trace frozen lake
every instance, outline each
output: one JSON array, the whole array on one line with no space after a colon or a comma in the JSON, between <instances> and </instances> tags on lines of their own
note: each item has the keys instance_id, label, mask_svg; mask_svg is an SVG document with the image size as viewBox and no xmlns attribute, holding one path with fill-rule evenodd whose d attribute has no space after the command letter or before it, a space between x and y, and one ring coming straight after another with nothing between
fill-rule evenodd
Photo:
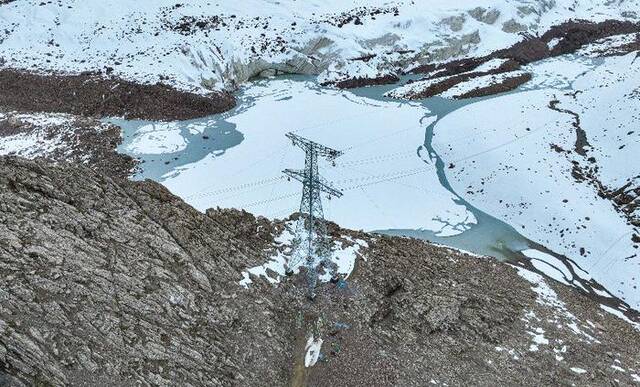
<instances>
[{"instance_id":1,"label":"frozen lake","mask_svg":"<svg viewBox=\"0 0 640 387\"><path fill-rule=\"evenodd\" d=\"M419 102L397 101L382 96L392 87L382 86L343 91L319 87L310 77L293 76L252 82L238 94L238 108L223 114L189 121L167 123L138 121L109 120L123 127L124 139L119 150L141 160L141 168L134 179L155 179L199 210L215 207L234 207L270 218L284 218L298 210L302 186L296 181L288 181L281 172L285 168L304 168L304 153L290 143L284 134L291 132L345 152L334 164L320 163L320 173L345 193L343 198L323 201L325 216L343 227L419 238L484 255L490 255L522 265L580 289L606 304L618 307L619 302L574 261L553 251L554 246L543 246L523 236L512 226L470 204L453 189L447 177L448 168L432 144L436 125L450 114L467 106L493 97L458 101L436 97Z\"/></svg>"},{"instance_id":2,"label":"frozen lake","mask_svg":"<svg viewBox=\"0 0 640 387\"><path fill-rule=\"evenodd\" d=\"M402 229L427 230L439 236L457 235L467 230L477 222L472 212L458 202L458 197L440 184L436 165L425 145L425 129L438 118L423 104L392 101L379 97L316 87L315 83L303 78L280 79L254 83L240 94L238 108L223 115L178 123L156 123L136 121L115 121L124 128L125 139L119 150L143 160L142 169L136 178L150 178L161 182L172 191L200 210L216 206L241 208L270 218L287 216L295 211L299 205L301 186L296 182L288 182L280 172L286 168L303 168L305 155L290 143L284 134L292 132L345 152L334 165L327 163L320 164L321 173L345 194L340 200L324 201L326 216L344 227L367 230ZM362 90L368 93L382 93L382 88Z\"/></svg>"},{"instance_id":3,"label":"frozen lake","mask_svg":"<svg viewBox=\"0 0 640 387\"><path fill-rule=\"evenodd\" d=\"M283 136L290 131L346 152L334 165L323 163L320 172L345 194L341 199L323 202L327 218L345 227L416 237L485 255L492 255L502 259L513 259L513 254L530 247L530 242L510 226L475 208L453 191L446 177L446 167L431 145L435 123L448 114L479 99L459 101L435 97L421 103L392 100L382 95L392 87L382 86L340 91L318 87L311 78L296 76L256 82L243 90L238 97L238 107L230 112L201 119L169 123L140 121L110 120L123 128L125 139L118 150L142 160L141 169L133 178L157 180L200 210L218 206L239 208L271 218L287 216L298 209L302 187L296 182L288 182L280 171L285 168L303 168L304 155Z\"/></svg>"}]
</instances>

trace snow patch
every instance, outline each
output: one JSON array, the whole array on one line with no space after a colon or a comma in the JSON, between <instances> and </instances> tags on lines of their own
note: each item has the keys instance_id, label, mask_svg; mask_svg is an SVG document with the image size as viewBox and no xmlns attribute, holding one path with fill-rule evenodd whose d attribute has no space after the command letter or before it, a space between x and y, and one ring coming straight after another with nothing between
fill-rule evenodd
<instances>
[{"instance_id":1,"label":"snow patch","mask_svg":"<svg viewBox=\"0 0 640 387\"><path fill-rule=\"evenodd\" d=\"M552 40L547 43L549 50L553 50L562 40L562 38L553 38Z\"/></svg>"},{"instance_id":2,"label":"snow patch","mask_svg":"<svg viewBox=\"0 0 640 387\"><path fill-rule=\"evenodd\" d=\"M618 48L625 45L635 42L637 38L637 34L634 33L630 34L625 34L617 35L601 39L580 49L576 53L577 55L591 57L599 57L606 54L615 53Z\"/></svg>"},{"instance_id":3,"label":"snow patch","mask_svg":"<svg viewBox=\"0 0 640 387\"><path fill-rule=\"evenodd\" d=\"M538 295L536 302L539 304L551 307L554 311L555 323L564 323L565 326L584 341L588 343L600 343L597 339L587 332L588 327L578 325L580 322L575 315L568 311L564 302L560 300L555 291L545 282L543 277L538 274L522 268L517 268L518 275L525 279L534 285L531 289ZM531 317L535 317L532 311L530 315L525 315L525 321L531 320ZM535 331L534 339L542 332ZM543 337L539 339L545 339Z\"/></svg>"},{"instance_id":4,"label":"snow patch","mask_svg":"<svg viewBox=\"0 0 640 387\"><path fill-rule=\"evenodd\" d=\"M295 221L287 222L284 230L275 240L274 247L277 253L270 257L266 263L255 267L249 268L241 273L243 277L238 283L246 289L252 282L251 276L262 277L272 284L279 284L286 275L287 267L293 254ZM365 261L367 260L360 252L360 248L368 248L368 243L363 240L353 238L349 236L344 236L342 240L334 241L330 259L337 267L337 274L344 279L348 278L355 267L356 261L359 257ZM329 282L332 278L331 273L325 272L318 277L321 282ZM291 269L294 274L298 273L301 267L305 265L304 261L296 262Z\"/></svg>"},{"instance_id":5,"label":"snow patch","mask_svg":"<svg viewBox=\"0 0 640 387\"><path fill-rule=\"evenodd\" d=\"M529 350L530 351L538 351L540 345L547 345L549 344L549 340L544 336L544 331L542 328L538 327L532 332L527 332L528 334L532 336L532 338L533 344L530 345Z\"/></svg>"},{"instance_id":6,"label":"snow patch","mask_svg":"<svg viewBox=\"0 0 640 387\"><path fill-rule=\"evenodd\" d=\"M310 367L314 366L317 362L319 358L322 344L323 340L320 338L315 339L313 335L308 338L305 348L306 353L305 354L305 367Z\"/></svg>"},{"instance_id":7,"label":"snow patch","mask_svg":"<svg viewBox=\"0 0 640 387\"><path fill-rule=\"evenodd\" d=\"M467 105L442 118L435 127L433 145L445 164L453 164L455 168L447 169L448 179L454 190L476 207L510 224L526 237L545 246L573 261L588 273L577 269L575 273L586 279L592 278L636 309L640 307L640 291L634 287L634 277L640 268L640 260L627 258L637 253L631 238L635 228L611 201L598 195L597 184L575 180L574 163L586 169L598 168L594 173L601 183L613 189L619 188L632 177L640 174L639 164L623 161L635 159L640 150L640 131L634 130L640 123L640 117L628 113L640 110L637 87L640 82L640 66L634 63L636 53L624 56L604 58L596 61L565 56L539 62L526 69L534 74L533 87L538 80L553 81L555 73L558 83L549 88L525 91L491 98ZM555 100L560 101L556 108L574 112L580 119L580 125L590 145L583 156L576 152L577 141L576 118L571 114L550 109L549 104ZM539 269L561 280L567 272L566 267L556 271L540 262L549 258L549 266L559 267L551 257L542 257L536 264Z\"/></svg>"},{"instance_id":8,"label":"snow patch","mask_svg":"<svg viewBox=\"0 0 640 387\"><path fill-rule=\"evenodd\" d=\"M531 262L534 267L550 277L560 282L568 285L570 284L567 279L571 280L573 277L571 273L563 263L552 255L533 249L527 249L520 252L531 259Z\"/></svg>"}]
</instances>

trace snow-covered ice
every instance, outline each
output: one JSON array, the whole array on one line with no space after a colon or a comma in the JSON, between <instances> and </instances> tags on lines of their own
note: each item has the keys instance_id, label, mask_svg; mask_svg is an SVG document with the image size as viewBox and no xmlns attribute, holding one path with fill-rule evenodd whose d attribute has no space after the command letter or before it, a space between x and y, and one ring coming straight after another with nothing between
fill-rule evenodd
<instances>
[{"instance_id":1,"label":"snow-covered ice","mask_svg":"<svg viewBox=\"0 0 640 387\"><path fill-rule=\"evenodd\" d=\"M586 159L593 156L597 165L597 179L606 186L616 190L630 177L640 175L640 164L633 161L640 150L638 125L640 118L631 112L640 110L640 98L635 98L640 82L640 67L634 64L636 53L606 59L599 65L577 61L573 66L565 66L563 59L540 63L533 68L550 66L571 82L558 85L561 89L569 85L580 92L576 94L554 88L532 90L500 96L468 105L446 116L436 124L433 145L445 162L456 166L446 172L454 190L475 206L515 227L521 234L573 260L594 279L635 308L640 308L640 290L636 286L640 260L631 238L634 228L612 202L600 196L595 185L585 181L577 183L574 173L575 162L589 169L592 163ZM580 125L589 143L584 158L575 151L577 137L574 115L548 108L552 100L559 100L557 108L572 111L580 117ZM542 267L542 260L555 266L552 257L538 257L538 269L560 280L567 274Z\"/></svg>"},{"instance_id":2,"label":"snow-covered ice","mask_svg":"<svg viewBox=\"0 0 640 387\"><path fill-rule=\"evenodd\" d=\"M454 202L454 196L439 183L434 166L423 148L426 127L436 119L419 104L387 102L357 96L347 91L321 89L311 82L279 79L255 84L248 88L243 97L249 100L247 108L227 115L225 119L244 135L244 140L237 146L226 150L223 156L211 154L196 162L178 167L163 177L162 184L200 210L218 206L245 209L255 214L270 217L286 216L296 211L299 205L301 186L297 181L288 182L281 178L283 169L304 167L304 152L290 143L285 134L291 131L327 146L344 151L344 155L336 160L336 165L321 161L320 173L345 193L343 197L331 200L323 199L326 217L346 228L371 230L388 229L428 229L443 235L459 234L476 221L465 207ZM226 187L248 187L223 194L219 191Z\"/></svg>"},{"instance_id":3,"label":"snow-covered ice","mask_svg":"<svg viewBox=\"0 0 640 387\"><path fill-rule=\"evenodd\" d=\"M581 75L596 67L596 63L592 59L577 55L564 55L550 58L529 64L523 67L523 71L531 73L533 75L532 79L523 86L522 89L550 88L561 89L570 88L573 82Z\"/></svg>"},{"instance_id":4,"label":"snow-covered ice","mask_svg":"<svg viewBox=\"0 0 640 387\"><path fill-rule=\"evenodd\" d=\"M147 154L153 154L172 153L177 152L186 148L187 144L184 138L181 134L181 130L176 123L150 123L139 128L136 133L135 137L125 150L130 153L138 154L142 153Z\"/></svg>"}]
</instances>

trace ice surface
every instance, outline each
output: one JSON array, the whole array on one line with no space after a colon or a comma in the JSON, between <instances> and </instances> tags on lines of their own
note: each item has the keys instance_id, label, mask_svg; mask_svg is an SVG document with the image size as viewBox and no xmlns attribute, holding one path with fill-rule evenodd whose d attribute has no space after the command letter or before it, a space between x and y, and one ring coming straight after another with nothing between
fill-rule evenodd
<instances>
[{"instance_id":1,"label":"ice surface","mask_svg":"<svg viewBox=\"0 0 640 387\"><path fill-rule=\"evenodd\" d=\"M173 153L185 149L187 144L178 127L175 123L153 123L143 126L137 130L135 137L126 149L127 152L136 153L152 154Z\"/></svg>"},{"instance_id":2,"label":"ice surface","mask_svg":"<svg viewBox=\"0 0 640 387\"><path fill-rule=\"evenodd\" d=\"M464 206L455 203L453 195L439 184L435 168L422 149L425 139L425 128L436 119L423 107L416 104L384 102L354 95L350 92L318 88L310 82L279 79L252 85L244 95L252 101L247 108L225 118L245 137L241 144L229 149L221 156L211 154L199 161L179 167L166 175L162 183L200 211L215 206L245 209L255 214L269 217L286 216L296 211L300 204L301 186L297 181L288 182L280 177L284 168L300 169L304 167L304 152L290 143L285 134L290 131L344 152L335 164L320 162L320 173L337 188L345 191L342 198L330 200L322 197L326 217L346 228L371 230L382 229L427 229L444 234L457 234L476 221ZM240 189L224 195L218 194L223 187L240 187L248 185L250 189ZM271 184L249 184L265 181Z\"/></svg>"}]
</instances>

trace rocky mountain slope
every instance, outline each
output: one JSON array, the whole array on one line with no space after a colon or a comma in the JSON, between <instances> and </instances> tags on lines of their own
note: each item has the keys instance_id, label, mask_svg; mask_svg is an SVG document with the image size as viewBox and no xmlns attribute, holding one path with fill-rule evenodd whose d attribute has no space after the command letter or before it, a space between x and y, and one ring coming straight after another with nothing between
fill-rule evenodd
<instances>
[{"instance_id":1,"label":"rocky mountain slope","mask_svg":"<svg viewBox=\"0 0 640 387\"><path fill-rule=\"evenodd\" d=\"M285 225L233 210L196 211L155 182L129 182L73 164L51 165L43 162L4 157L0 161L0 379L4 385L111 385L326 386L338 384L353 386L496 385L529 385L554 384L603 385L615 380L626 386L640 381L640 327L604 311L601 306L572 289L547 280L527 270L410 239L376 236L330 227L333 238L354 237L368 243L347 282L323 285L315 302L306 300L302 278L298 274L275 286L255 275L247 289L240 285L243 270L264 261L272 252Z\"/></svg>"}]
</instances>

